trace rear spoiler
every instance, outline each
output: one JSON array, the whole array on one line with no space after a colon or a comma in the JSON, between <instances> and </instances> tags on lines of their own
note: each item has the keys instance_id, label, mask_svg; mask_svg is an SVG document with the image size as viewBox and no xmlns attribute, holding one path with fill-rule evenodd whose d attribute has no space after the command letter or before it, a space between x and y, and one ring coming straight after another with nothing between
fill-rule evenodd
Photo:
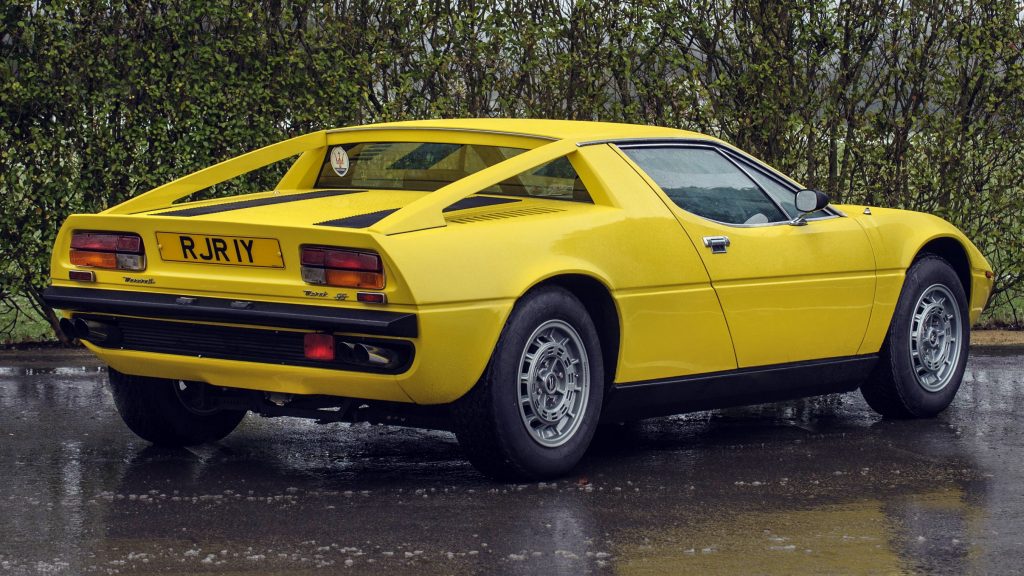
<instances>
[{"instance_id":1,"label":"rear spoiler","mask_svg":"<svg viewBox=\"0 0 1024 576\"><path fill-rule=\"evenodd\" d=\"M219 163L175 180L130 199L101 213L104 214L131 214L165 207L186 196L298 154L302 154L298 161L292 166L278 185L278 189L297 188L288 184L296 184L322 159L327 147L326 131L319 131L276 143Z\"/></svg>"},{"instance_id":2,"label":"rear spoiler","mask_svg":"<svg viewBox=\"0 0 1024 576\"><path fill-rule=\"evenodd\" d=\"M364 138L366 130L340 130L331 132L318 131L264 147L214 165L155 188L102 212L106 215L118 215L138 213L166 207L178 200L199 191L293 156L300 155L275 188L279 190L307 189L313 187L317 171L325 156L328 146ZM403 207L369 228L371 232L388 235L446 226L442 212L445 208L475 193L570 153L577 148L576 141L556 140L541 144L523 153L447 185ZM376 130L385 133L390 129L382 127Z\"/></svg>"}]
</instances>

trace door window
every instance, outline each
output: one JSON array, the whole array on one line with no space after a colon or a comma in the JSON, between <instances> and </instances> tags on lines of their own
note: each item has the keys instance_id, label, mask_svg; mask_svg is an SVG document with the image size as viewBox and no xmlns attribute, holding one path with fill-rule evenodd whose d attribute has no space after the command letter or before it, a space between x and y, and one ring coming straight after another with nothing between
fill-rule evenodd
<instances>
[{"instance_id":1,"label":"door window","mask_svg":"<svg viewBox=\"0 0 1024 576\"><path fill-rule=\"evenodd\" d=\"M623 148L624 152L646 172L674 203L684 210L705 218L727 224L751 225L785 221L790 220L777 203L767 196L763 190L741 170L721 153L709 148L693 148L673 147L659 148L646 147L642 148Z\"/></svg>"},{"instance_id":2,"label":"door window","mask_svg":"<svg viewBox=\"0 0 1024 576\"><path fill-rule=\"evenodd\" d=\"M748 173L766 193L782 206L790 218L796 217L799 213L796 209L795 202L796 190L790 187L785 186L775 179L767 175L760 169L744 163L744 166ZM833 216L826 210L820 210L804 215L805 219L810 219L827 218Z\"/></svg>"}]
</instances>

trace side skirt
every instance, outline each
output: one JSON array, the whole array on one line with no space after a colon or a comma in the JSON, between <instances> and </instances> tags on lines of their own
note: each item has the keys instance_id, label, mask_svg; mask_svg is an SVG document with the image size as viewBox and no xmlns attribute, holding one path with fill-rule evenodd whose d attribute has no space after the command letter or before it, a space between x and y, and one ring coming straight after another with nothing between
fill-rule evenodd
<instances>
[{"instance_id":1,"label":"side skirt","mask_svg":"<svg viewBox=\"0 0 1024 576\"><path fill-rule=\"evenodd\" d=\"M602 420L609 421L627 420L746 405L774 402L805 397L856 390L867 377L878 361L878 355L865 355L808 361L728 371L669 379L628 383L613 385L604 407Z\"/></svg>"}]
</instances>

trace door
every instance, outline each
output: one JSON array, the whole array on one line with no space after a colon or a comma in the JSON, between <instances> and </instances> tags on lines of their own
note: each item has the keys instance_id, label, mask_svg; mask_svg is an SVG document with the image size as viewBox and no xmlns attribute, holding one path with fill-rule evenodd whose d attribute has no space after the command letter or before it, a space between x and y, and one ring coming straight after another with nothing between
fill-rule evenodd
<instances>
[{"instance_id":1,"label":"door","mask_svg":"<svg viewBox=\"0 0 1024 576\"><path fill-rule=\"evenodd\" d=\"M650 177L699 251L727 320L740 368L855 355L864 336L872 308L875 284L874 257L866 235L859 224L831 209L809 214L804 225L793 225L795 187L754 162L717 146L690 145L686 146L623 146L623 151Z\"/></svg>"}]
</instances>

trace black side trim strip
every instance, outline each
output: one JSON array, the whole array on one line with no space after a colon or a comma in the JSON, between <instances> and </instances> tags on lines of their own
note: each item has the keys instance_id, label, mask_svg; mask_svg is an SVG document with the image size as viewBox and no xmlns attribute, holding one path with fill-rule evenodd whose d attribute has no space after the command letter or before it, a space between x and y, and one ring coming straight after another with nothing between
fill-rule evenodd
<instances>
[{"instance_id":1,"label":"black side trim strip","mask_svg":"<svg viewBox=\"0 0 1024 576\"><path fill-rule=\"evenodd\" d=\"M659 416L735 406L774 402L804 397L851 391L857 388L877 363L878 355L865 355L809 361L735 370L677 378L615 385L606 401L602 418L612 420Z\"/></svg>"},{"instance_id":2,"label":"black side trim strip","mask_svg":"<svg viewBox=\"0 0 1024 576\"><path fill-rule=\"evenodd\" d=\"M317 226L325 226L351 228L365 228L373 225L399 209L391 209L368 213L332 220L316 223Z\"/></svg>"},{"instance_id":3,"label":"black side trim strip","mask_svg":"<svg viewBox=\"0 0 1024 576\"><path fill-rule=\"evenodd\" d=\"M443 212L448 212L475 208L510 203L521 202L521 199L507 198L500 198L484 196L470 196L454 203L443 210Z\"/></svg>"},{"instance_id":4,"label":"black side trim strip","mask_svg":"<svg viewBox=\"0 0 1024 576\"><path fill-rule=\"evenodd\" d=\"M367 190L319 190L317 191L279 196L272 196L256 199L244 200L226 203L196 207L150 214L154 216L168 216L189 217L205 215L250 208L271 205L328 197L345 195L363 192Z\"/></svg>"},{"instance_id":5,"label":"black side trim strip","mask_svg":"<svg viewBox=\"0 0 1024 576\"><path fill-rule=\"evenodd\" d=\"M285 304L206 297L83 288L49 287L43 293L44 301L51 307L68 311L102 313L157 318L231 323L274 327L307 329L413 338L419 335L416 314L407 313L308 305Z\"/></svg>"}]
</instances>

